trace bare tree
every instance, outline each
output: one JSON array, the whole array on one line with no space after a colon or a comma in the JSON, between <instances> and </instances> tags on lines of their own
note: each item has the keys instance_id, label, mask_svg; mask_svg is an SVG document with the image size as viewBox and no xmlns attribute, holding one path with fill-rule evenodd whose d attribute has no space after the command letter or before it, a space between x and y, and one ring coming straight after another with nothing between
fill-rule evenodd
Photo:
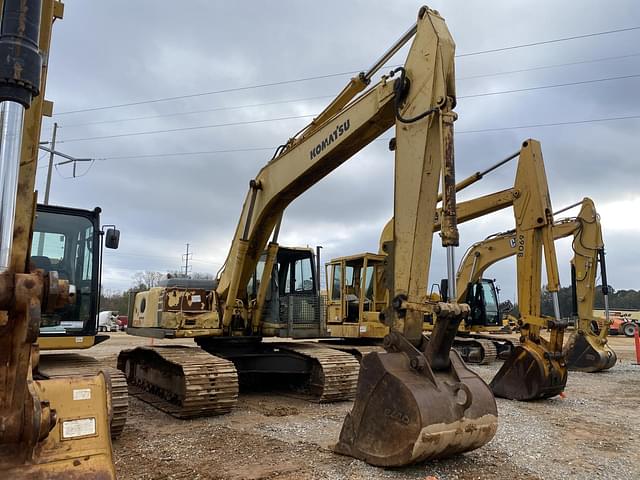
<instances>
[{"instance_id":1,"label":"bare tree","mask_svg":"<svg viewBox=\"0 0 640 480\"><path fill-rule=\"evenodd\" d=\"M163 273L155 271L140 271L133 274L134 287L139 290L145 290L157 286L159 282L165 275Z\"/></svg>"}]
</instances>

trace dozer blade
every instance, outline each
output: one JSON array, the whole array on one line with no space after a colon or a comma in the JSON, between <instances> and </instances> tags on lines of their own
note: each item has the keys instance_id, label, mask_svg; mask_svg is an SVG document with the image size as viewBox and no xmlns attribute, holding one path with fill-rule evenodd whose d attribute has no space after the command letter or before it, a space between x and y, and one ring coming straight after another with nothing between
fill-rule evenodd
<instances>
[{"instance_id":1,"label":"dozer blade","mask_svg":"<svg viewBox=\"0 0 640 480\"><path fill-rule=\"evenodd\" d=\"M363 460L375 466L395 467L446 456L478 448L492 439L497 429L497 407L491 391L481 378L467 368L457 353L450 348L457 326L454 327L449 344L439 342L435 328L430 340L424 338L419 350L395 332L391 332L385 344L386 352L368 354L362 359L354 407L345 420L335 452ZM429 351L429 341L434 344Z\"/></svg>"},{"instance_id":2,"label":"dozer blade","mask_svg":"<svg viewBox=\"0 0 640 480\"><path fill-rule=\"evenodd\" d=\"M567 378L567 369L563 356L549 352L540 345L527 340L522 344L517 346L510 357L506 359L503 365L491 382L490 386L495 396L515 400L532 400L552 397L561 393L565 389Z\"/></svg>"},{"instance_id":3,"label":"dozer blade","mask_svg":"<svg viewBox=\"0 0 640 480\"><path fill-rule=\"evenodd\" d=\"M609 369L614 366L617 360L617 356L607 343L602 341L599 337L579 331L573 334L569 339L565 348L565 354L568 370L581 371L591 373Z\"/></svg>"}]
</instances>

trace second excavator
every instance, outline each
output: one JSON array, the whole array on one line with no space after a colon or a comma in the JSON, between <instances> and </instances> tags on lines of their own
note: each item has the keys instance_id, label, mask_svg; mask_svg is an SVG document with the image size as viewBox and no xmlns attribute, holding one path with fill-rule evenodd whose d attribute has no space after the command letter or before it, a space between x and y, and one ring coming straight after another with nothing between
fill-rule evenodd
<instances>
[{"instance_id":1,"label":"second excavator","mask_svg":"<svg viewBox=\"0 0 640 480\"><path fill-rule=\"evenodd\" d=\"M434 217L440 184L443 192L443 243L450 259L450 278L454 278L453 248L459 244L456 223L453 123L455 119L454 44L443 19L438 13L423 6L416 22L368 71L357 76L320 115L282 147L251 182L223 272L213 285L198 285L187 279L172 279L162 288L137 294L128 333L166 338L195 338L203 350L190 347L142 348L121 352L118 362L130 381L145 390L145 396L178 416L192 407L208 414L228 411L237 393L236 373L251 373L256 369L277 370L311 376L311 386L324 390L328 384L335 385L338 392L350 393L358 381L354 407L346 419L335 451L381 466L398 466L475 449L489 441L497 430L497 409L492 393L480 377L467 368L451 347L459 322L468 314L468 306L451 301L432 302L425 294L432 244L433 223L421 220ZM277 335L280 330L270 328L265 301L278 248L277 239L284 210L291 202L388 129L395 126L395 155L394 234L386 278L392 300L384 318L391 331L384 342L385 352L373 352L364 357L358 371L358 363L351 355L313 343L261 342L263 336ZM405 63L356 98L368 85L374 73L413 38ZM292 263L288 285L294 295L300 286L297 308L314 307L306 304L304 294L309 278ZM296 324L295 313L292 322L298 327L288 331L298 338L318 338L321 325ZM249 296L247 287L265 250L265 258L255 298ZM422 335L423 315L435 315L438 320L430 341Z\"/></svg>"},{"instance_id":2,"label":"second excavator","mask_svg":"<svg viewBox=\"0 0 640 480\"><path fill-rule=\"evenodd\" d=\"M557 220L553 225L553 236L556 240L573 235L572 247L574 256L571 262L573 301L573 316L577 317L576 328L564 346L564 353L568 369L589 372L594 372L608 369L615 365L617 357L606 341L608 329L606 323L602 328L596 327L597 323L593 313L593 309L596 286L597 265L600 263L603 285L606 285L606 267L604 261L604 247L600 222L594 203L590 198L585 198L580 202L560 210L556 214L577 206L581 206L580 212L574 217ZM518 254L516 230L513 230L491 236L486 239L471 246L461 262L457 275L458 284L467 288L475 288L485 270L501 260ZM483 301L476 301L472 294L468 299L472 310L483 310ZM605 299L608 293L603 287Z\"/></svg>"}]
</instances>

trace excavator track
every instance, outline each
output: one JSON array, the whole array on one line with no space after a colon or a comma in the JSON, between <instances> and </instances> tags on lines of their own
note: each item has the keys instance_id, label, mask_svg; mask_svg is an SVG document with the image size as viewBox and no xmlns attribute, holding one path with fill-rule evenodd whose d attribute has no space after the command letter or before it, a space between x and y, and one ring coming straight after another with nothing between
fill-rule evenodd
<instances>
[{"instance_id":1,"label":"excavator track","mask_svg":"<svg viewBox=\"0 0 640 480\"><path fill-rule=\"evenodd\" d=\"M376 352L380 353L385 351L381 345L354 345L346 343L336 343L329 341L321 341L320 344L336 350L351 354L353 356L360 362L365 355L369 353Z\"/></svg>"},{"instance_id":2,"label":"excavator track","mask_svg":"<svg viewBox=\"0 0 640 480\"><path fill-rule=\"evenodd\" d=\"M359 371L359 362L353 355L336 349L322 346L316 343L278 343L277 348L305 357L314 361L308 385L309 393L313 396L313 400L322 403L326 403L349 400L355 397Z\"/></svg>"},{"instance_id":3,"label":"excavator track","mask_svg":"<svg viewBox=\"0 0 640 480\"><path fill-rule=\"evenodd\" d=\"M94 358L77 354L41 354L38 366L38 373L46 378L63 377L79 375L95 375L101 370L107 378L107 386L109 393L108 401L110 416L110 430L111 436L114 440L121 435L126 423L129 405L128 401L129 397L126 379L122 372L114 368L101 365L99 361Z\"/></svg>"},{"instance_id":4,"label":"excavator track","mask_svg":"<svg viewBox=\"0 0 640 480\"><path fill-rule=\"evenodd\" d=\"M493 342L490 340L478 338L456 337L454 343L454 348L461 356L465 362L477 364L489 364L495 361L498 356L497 349Z\"/></svg>"},{"instance_id":5,"label":"excavator track","mask_svg":"<svg viewBox=\"0 0 640 480\"><path fill-rule=\"evenodd\" d=\"M140 347L120 352L118 359L118 368L124 372L132 395L175 417L183 419L205 416L221 415L230 412L236 404L238 396L238 379L236 369L231 361L212 355L194 347L176 346L163 346L159 347Z\"/></svg>"}]
</instances>

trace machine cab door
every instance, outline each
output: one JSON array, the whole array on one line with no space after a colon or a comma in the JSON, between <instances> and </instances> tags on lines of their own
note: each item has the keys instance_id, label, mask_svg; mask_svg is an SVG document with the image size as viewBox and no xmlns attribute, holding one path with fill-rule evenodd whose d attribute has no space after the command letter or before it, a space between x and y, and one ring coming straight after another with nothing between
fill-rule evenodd
<instances>
[{"instance_id":1,"label":"machine cab door","mask_svg":"<svg viewBox=\"0 0 640 480\"><path fill-rule=\"evenodd\" d=\"M51 271L56 271L61 279L67 280L75 289L75 302L52 314L42 314L40 333L42 346L47 349L47 339L71 336L77 339L95 336L98 328L97 321L99 294L100 256L100 209L86 210L46 205L38 205L31 250L31 267L44 270L45 274Z\"/></svg>"},{"instance_id":2,"label":"machine cab door","mask_svg":"<svg viewBox=\"0 0 640 480\"><path fill-rule=\"evenodd\" d=\"M472 326L493 327L497 327L501 326L501 318L497 293L494 281L490 279L479 279L476 283L472 283L468 286L466 302L471 306L471 313L466 321L468 325Z\"/></svg>"}]
</instances>

